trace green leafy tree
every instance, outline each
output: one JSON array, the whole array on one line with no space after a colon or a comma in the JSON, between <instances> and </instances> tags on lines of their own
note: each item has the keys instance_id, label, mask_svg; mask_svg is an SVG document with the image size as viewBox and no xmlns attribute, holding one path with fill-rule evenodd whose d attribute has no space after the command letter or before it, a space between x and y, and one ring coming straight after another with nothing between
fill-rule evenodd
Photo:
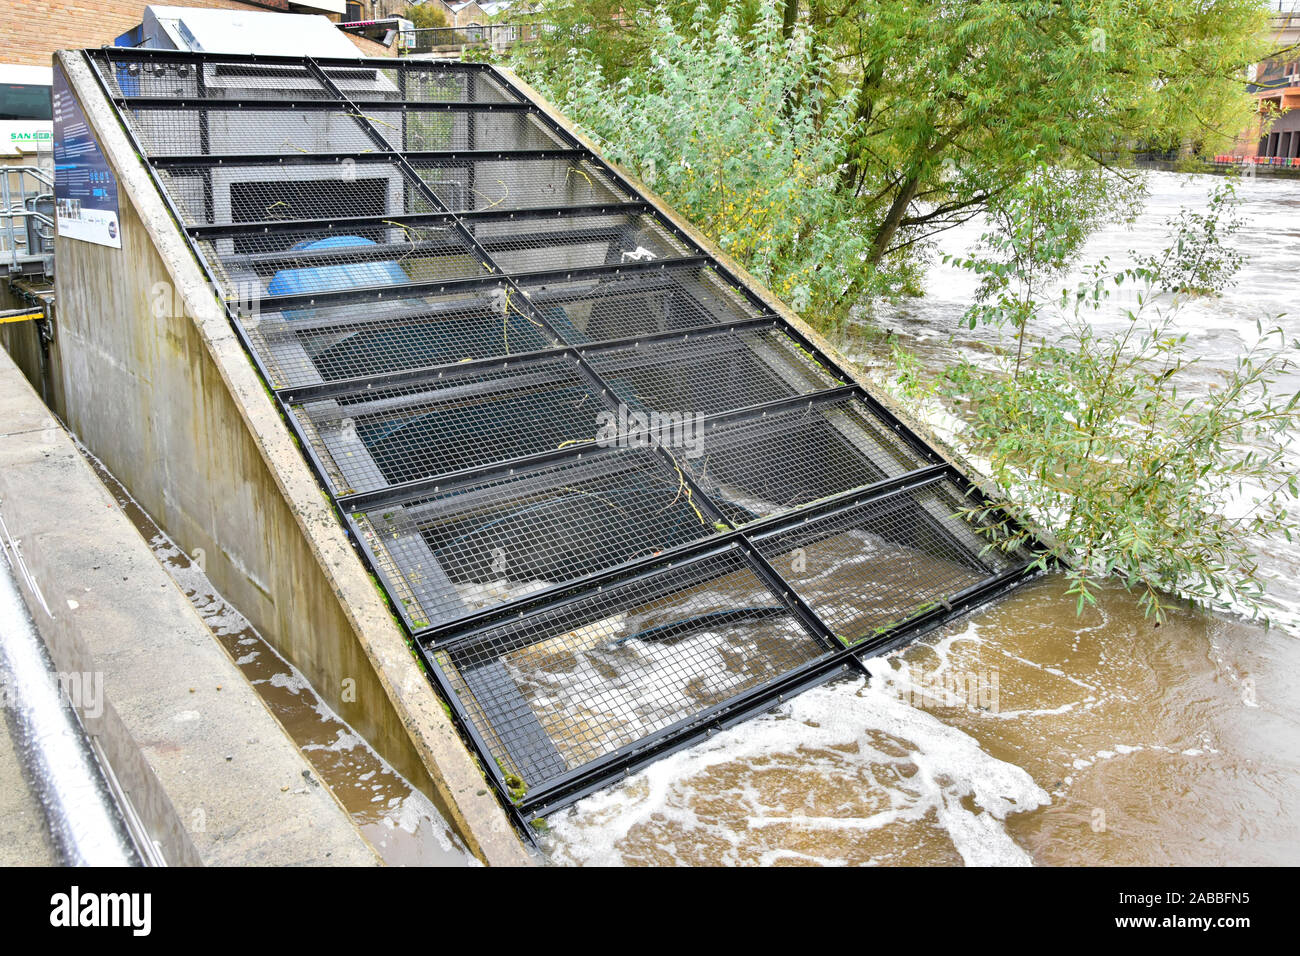
<instances>
[{"instance_id":1,"label":"green leafy tree","mask_svg":"<svg viewBox=\"0 0 1300 956\"><path fill-rule=\"evenodd\" d=\"M1191 4L1176 0L919 0L855 0L831 10L812 0L811 23L856 79L857 138L848 158L846 177L854 190L876 189L877 172L888 180L874 201L873 263L906 244L991 207L1041 165L1115 173L1132 149L1232 139L1253 108L1243 85L1244 69L1260 55L1263 22L1260 4L1252 0ZM1089 177L1073 195L1085 206L1106 190L1110 176Z\"/></svg>"},{"instance_id":2,"label":"green leafy tree","mask_svg":"<svg viewBox=\"0 0 1300 956\"><path fill-rule=\"evenodd\" d=\"M561 27L521 51L518 67L630 158L662 150L659 142L637 140L640 130L601 127L601 116L589 114L592 70L598 66L602 96L684 96L672 114L694 116L693 128L707 124L720 87L746 98L754 73L721 56L714 61L714 85L667 87L675 72L661 66L681 44L705 41L722 26L735 37L751 39L764 73L780 69L784 54L819 65L785 86L777 125L829 123L840 153L834 167L840 210L865 248L822 319L830 321L864 294L908 287L905 277L930 237L979 215L995 215L1042 166L1078 173L1053 200L1062 218L1085 218L1101 202L1120 215L1141 190L1127 168L1135 151L1196 146L1210 151L1231 140L1250 120L1255 104L1245 89L1245 68L1265 53L1264 12L1258 0L1226 0L1191 4L1178 0L752 0L736 3L668 1L659 7L578 0L547 6L547 16ZM791 240L804 223L796 217L783 224ZM773 26L786 46L771 41Z\"/></svg>"},{"instance_id":3,"label":"green leafy tree","mask_svg":"<svg viewBox=\"0 0 1300 956\"><path fill-rule=\"evenodd\" d=\"M445 12L440 5L432 3L420 3L409 6L402 16L412 22L417 29L445 28L450 26Z\"/></svg>"},{"instance_id":4,"label":"green leafy tree","mask_svg":"<svg viewBox=\"0 0 1300 956\"><path fill-rule=\"evenodd\" d=\"M1048 283L1062 277L1095 227L1113 216L1115 205L1132 205L1132 194L1140 191L1140 181L1119 180L1118 188L1108 193L1094 187L1104 175L1096 170L1076 170L1039 166L1010 188L989 213L989 228L982 234L971 255L964 257L945 256L945 261L981 277L974 301L963 317L971 329L981 322L1009 325L1016 331L1016 362L1013 378L1017 377L1028 331L1034 319L1042 313Z\"/></svg>"},{"instance_id":5,"label":"green leafy tree","mask_svg":"<svg viewBox=\"0 0 1300 956\"><path fill-rule=\"evenodd\" d=\"M1242 228L1242 219L1235 214L1236 184L1231 180L1226 180L1211 192L1206 210L1183 209L1167 223L1174 231L1174 241L1158 256L1139 257L1142 268L1158 280L1163 291L1197 295L1218 295L1232 284L1243 261L1243 254L1225 243Z\"/></svg>"},{"instance_id":6,"label":"green leafy tree","mask_svg":"<svg viewBox=\"0 0 1300 956\"><path fill-rule=\"evenodd\" d=\"M1050 557L1065 562L1080 609L1093 602L1098 581L1114 575L1137 593L1147 613L1162 619L1171 593L1209 605L1263 612L1265 592L1255 555L1261 541L1274 534L1292 538L1291 504L1300 494L1300 481L1288 457L1295 428L1300 424L1300 393L1278 395L1278 383L1293 361L1295 350L1279 329L1258 328L1259 340L1209 392L1195 386L1198 361L1175 326L1177 301L1163 311L1160 287L1168 281L1146 265L1109 274L1103 262L1075 290L1064 290L1054 305L1029 304L1028 291L1042 275L1003 258L994 271L972 259L958 263L995 282L996 294L974 306L970 317L1015 329L1018 347L989 366L965 361L947 370L937 386L967 425L958 438L969 455L984 462L1001 495L997 503L1009 515L1050 532ZM1232 215L1221 190L1205 214L1179 219L1169 252L1154 263L1177 262L1182 250L1195 249L1197 261L1223 262L1221 218ZM1089 319L1118 292L1129 294L1124 330L1114 335L1098 335ZM1013 246L1036 234L1037 208L1027 202L1008 225ZM1040 317L1062 332L1052 342L1025 348L1027 327ZM914 369L900 364L900 384L916 391Z\"/></svg>"},{"instance_id":7,"label":"green leafy tree","mask_svg":"<svg viewBox=\"0 0 1300 956\"><path fill-rule=\"evenodd\" d=\"M577 46L569 52L564 70L532 78L568 113L576 117L613 160L628 167L797 308L824 317L846 300L870 243L853 216L853 200L839 188L837 169L852 130L849 99L825 100L833 86L824 80L835 64L813 47L807 35L785 38L776 6L768 2L757 19L747 19L739 7L729 8L714 21L702 15L686 30L665 15L658 20L647 74L608 79L599 56Z\"/></svg>"}]
</instances>

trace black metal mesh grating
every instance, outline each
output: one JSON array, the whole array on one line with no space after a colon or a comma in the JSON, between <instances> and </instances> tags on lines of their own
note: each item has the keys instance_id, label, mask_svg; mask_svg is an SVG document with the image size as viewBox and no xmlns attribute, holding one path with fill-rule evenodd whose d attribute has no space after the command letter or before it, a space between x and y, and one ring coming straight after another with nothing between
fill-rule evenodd
<instances>
[{"instance_id":1,"label":"black metal mesh grating","mask_svg":"<svg viewBox=\"0 0 1300 956\"><path fill-rule=\"evenodd\" d=\"M483 255L452 227L420 227L383 224L322 236L320 231L276 232L208 240L198 243L229 298L267 297L343 291L370 288L387 290L395 296L404 284L472 278L493 274Z\"/></svg>"},{"instance_id":2,"label":"black metal mesh grating","mask_svg":"<svg viewBox=\"0 0 1300 956\"><path fill-rule=\"evenodd\" d=\"M440 477L455 472L560 449L595 439L603 404L570 355L558 356L486 368L454 366L394 388L363 388L343 396L291 406L316 451L336 495L375 490L403 482Z\"/></svg>"},{"instance_id":3,"label":"black metal mesh grating","mask_svg":"<svg viewBox=\"0 0 1300 956\"><path fill-rule=\"evenodd\" d=\"M367 99L386 98L415 103L521 103L523 98L510 90L487 71L470 66L442 63L437 64L408 61L392 68L326 67L324 73L351 99ZM389 95L379 97L371 91L377 86L392 91Z\"/></svg>"},{"instance_id":4,"label":"black metal mesh grating","mask_svg":"<svg viewBox=\"0 0 1300 956\"><path fill-rule=\"evenodd\" d=\"M925 485L860 504L846 506L755 538L755 546L845 643L852 643L876 636L952 598L957 593L1024 562L1026 556L1002 551L992 528L975 524L968 514L978 504L962 494L949 479L936 479Z\"/></svg>"},{"instance_id":5,"label":"black metal mesh grating","mask_svg":"<svg viewBox=\"0 0 1300 956\"><path fill-rule=\"evenodd\" d=\"M154 56L109 63L101 71L113 96L167 98L187 101L264 99L288 103L308 99L317 100L333 98L333 94L306 65L295 63L253 62L213 62L198 64L179 57ZM323 73L348 98L361 101L390 100L409 103L453 103L504 104L525 102L486 70L445 64L421 64L414 60L397 67L366 65L324 66Z\"/></svg>"},{"instance_id":6,"label":"black metal mesh grating","mask_svg":"<svg viewBox=\"0 0 1300 956\"><path fill-rule=\"evenodd\" d=\"M193 109L137 109L129 111L133 127L149 155L158 157L221 154L287 154L357 152L376 149L376 145L356 116L344 109L310 109L270 103L237 109L205 104L199 100ZM390 112L369 114L367 118L386 129L401 131L402 113Z\"/></svg>"},{"instance_id":7,"label":"black metal mesh grating","mask_svg":"<svg viewBox=\"0 0 1300 956\"><path fill-rule=\"evenodd\" d=\"M912 475L935 460L915 451L891 416L845 387L853 383L645 199L490 67L430 61L327 61L91 51L89 55L223 297L232 317L408 629L421 641L485 761L546 806L573 793L574 772L598 761L603 772L689 733L710 715L750 708L841 665L851 652L830 638L861 642L975 585L994 585L1028 558L996 551L960 512L965 504L951 479ZM667 421L690 427L692 442L657 431L651 446L628 436ZM894 477L905 490L849 493Z\"/></svg>"},{"instance_id":8,"label":"black metal mesh grating","mask_svg":"<svg viewBox=\"0 0 1300 956\"><path fill-rule=\"evenodd\" d=\"M606 587L563 608L524 615L435 654L435 660L450 677L463 706L492 732L489 745L499 766L518 777L521 788L537 789L561 774L608 755L823 656L827 650L760 579L738 550L733 550Z\"/></svg>"},{"instance_id":9,"label":"black metal mesh grating","mask_svg":"<svg viewBox=\"0 0 1300 956\"><path fill-rule=\"evenodd\" d=\"M749 407L844 385L843 380L821 365L779 328L751 328L714 333L685 334L679 338L632 344L617 348L585 350L585 357L625 404L639 411L674 412L691 418Z\"/></svg>"},{"instance_id":10,"label":"black metal mesh grating","mask_svg":"<svg viewBox=\"0 0 1300 956\"><path fill-rule=\"evenodd\" d=\"M671 331L683 331L745 321L764 314L707 266L651 262L647 268L630 268L615 274L557 280L523 286L526 293L568 343L579 345Z\"/></svg>"},{"instance_id":11,"label":"black metal mesh grating","mask_svg":"<svg viewBox=\"0 0 1300 956\"><path fill-rule=\"evenodd\" d=\"M347 231L349 218L366 218L390 222L390 228L400 228L390 220L408 213L436 211L420 198L390 154L379 153L362 161L329 158L310 163L269 163L253 165L215 164L208 166L190 165L159 171L166 188L176 202L187 226L319 220L316 231L320 236ZM260 230L250 225L247 235L256 235Z\"/></svg>"},{"instance_id":12,"label":"black metal mesh grating","mask_svg":"<svg viewBox=\"0 0 1300 956\"><path fill-rule=\"evenodd\" d=\"M392 299L376 302L296 308L241 317L240 324L275 388L289 388L544 350L556 344L538 322L511 304L504 288L491 288L464 294Z\"/></svg>"},{"instance_id":13,"label":"black metal mesh grating","mask_svg":"<svg viewBox=\"0 0 1300 956\"><path fill-rule=\"evenodd\" d=\"M382 113L374 124L392 148L405 151L494 150L509 149L530 150L562 148L568 144L535 113L512 111L496 111L485 107L479 110L433 111L415 111L393 114ZM373 111L365 115L373 119L376 115Z\"/></svg>"},{"instance_id":14,"label":"black metal mesh grating","mask_svg":"<svg viewBox=\"0 0 1300 956\"><path fill-rule=\"evenodd\" d=\"M689 256L694 251L650 217L642 215L583 215L565 214L525 220L468 221L468 226L475 239L489 251L494 261L508 274L570 270L651 262Z\"/></svg>"},{"instance_id":15,"label":"black metal mesh grating","mask_svg":"<svg viewBox=\"0 0 1300 956\"><path fill-rule=\"evenodd\" d=\"M493 158L412 159L412 166L442 203L455 211L514 210L551 207L594 205L632 201L636 199L595 164L586 159L554 158L515 158L501 156Z\"/></svg>"},{"instance_id":16,"label":"black metal mesh grating","mask_svg":"<svg viewBox=\"0 0 1300 956\"><path fill-rule=\"evenodd\" d=\"M108 64L101 71L112 94L127 97L161 97L189 102L208 100L249 100L264 99L277 102L329 98L329 93L305 65L237 62L198 63L181 58L158 57L126 60Z\"/></svg>"},{"instance_id":17,"label":"black metal mesh grating","mask_svg":"<svg viewBox=\"0 0 1300 956\"><path fill-rule=\"evenodd\" d=\"M733 524L740 525L921 468L926 463L897 436L882 424L858 398L849 397L830 402L812 402L751 418L706 425L700 454L684 458L688 468Z\"/></svg>"},{"instance_id":18,"label":"black metal mesh grating","mask_svg":"<svg viewBox=\"0 0 1300 956\"><path fill-rule=\"evenodd\" d=\"M415 629L433 626L525 596L530 593L716 534L713 523L698 506L678 470L662 455L647 449L603 449L465 484L455 484L399 506L375 508L355 519L373 548L381 549L413 595L404 610Z\"/></svg>"}]
</instances>

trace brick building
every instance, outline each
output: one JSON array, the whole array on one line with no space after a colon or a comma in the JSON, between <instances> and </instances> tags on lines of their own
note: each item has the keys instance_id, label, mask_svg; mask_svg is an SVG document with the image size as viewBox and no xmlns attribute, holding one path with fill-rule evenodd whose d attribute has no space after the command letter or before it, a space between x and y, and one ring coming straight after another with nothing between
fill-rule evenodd
<instances>
[{"instance_id":1,"label":"brick building","mask_svg":"<svg viewBox=\"0 0 1300 956\"><path fill-rule=\"evenodd\" d=\"M1266 130L1257 130L1254 144L1256 156L1290 159L1300 157L1300 60L1269 60L1259 66L1253 87L1261 108L1261 114L1269 120Z\"/></svg>"},{"instance_id":2,"label":"brick building","mask_svg":"<svg viewBox=\"0 0 1300 956\"><path fill-rule=\"evenodd\" d=\"M95 47L113 43L114 39L140 23L148 0L5 0L4 16L0 20L0 63L49 66L53 52L59 49ZM345 4L336 0L181 0L176 4L189 7L273 11L288 13L323 14L336 21L340 20ZM363 55L391 56L394 51L364 37L347 35Z\"/></svg>"},{"instance_id":3,"label":"brick building","mask_svg":"<svg viewBox=\"0 0 1300 956\"><path fill-rule=\"evenodd\" d=\"M1300 157L1300 58L1294 51L1300 40L1300 13L1278 13L1271 18L1269 37L1275 49L1283 54L1255 65L1250 75L1248 88L1259 103L1259 118L1240 136L1231 156L1235 162L1243 158L1263 157L1279 162Z\"/></svg>"}]
</instances>

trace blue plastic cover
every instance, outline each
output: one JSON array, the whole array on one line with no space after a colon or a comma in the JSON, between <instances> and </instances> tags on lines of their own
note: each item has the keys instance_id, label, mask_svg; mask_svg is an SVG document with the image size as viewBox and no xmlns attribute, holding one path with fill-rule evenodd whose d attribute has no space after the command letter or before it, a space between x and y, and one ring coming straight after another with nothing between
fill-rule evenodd
<instances>
[{"instance_id":1,"label":"blue plastic cover","mask_svg":"<svg viewBox=\"0 0 1300 956\"><path fill-rule=\"evenodd\" d=\"M411 279L396 261L355 262L281 270L274 275L267 287L267 294L273 296L345 290L353 288L407 284ZM353 235L339 235L316 240L307 240L296 244L291 248L296 251L309 251L371 245L375 245L373 240Z\"/></svg>"}]
</instances>

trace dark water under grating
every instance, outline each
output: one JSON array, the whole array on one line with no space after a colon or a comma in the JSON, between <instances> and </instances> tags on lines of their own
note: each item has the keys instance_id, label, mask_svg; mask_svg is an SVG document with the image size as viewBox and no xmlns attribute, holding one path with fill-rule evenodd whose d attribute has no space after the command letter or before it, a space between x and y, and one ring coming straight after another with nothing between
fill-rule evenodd
<instances>
[{"instance_id":1,"label":"dark water under grating","mask_svg":"<svg viewBox=\"0 0 1300 956\"><path fill-rule=\"evenodd\" d=\"M88 54L288 418L503 797L514 801L520 823L635 762L837 671L857 643L901 633L954 598L989 593L1029 558L985 547L991 539L966 512L979 505L956 475L863 394L846 374L609 167L489 67L426 61L314 61L109 50ZM690 429L690 439L659 429L665 422Z\"/></svg>"},{"instance_id":2,"label":"dark water under grating","mask_svg":"<svg viewBox=\"0 0 1300 956\"><path fill-rule=\"evenodd\" d=\"M462 371L454 367L396 388L359 390L339 397L292 407L323 461L334 491L339 494L374 490L394 484L437 477L498 462L556 450L594 438L596 416L603 404L578 369L575 357L559 356L510 366Z\"/></svg>"},{"instance_id":3,"label":"dark water under grating","mask_svg":"<svg viewBox=\"0 0 1300 956\"><path fill-rule=\"evenodd\" d=\"M615 584L559 610L534 614L480 634L436 656L447 668L465 706L484 715L496 734L494 756L531 787L633 743L826 654L826 647L801 625L786 605L761 581L739 551L733 549L718 556L659 572L647 578ZM492 714L508 714L509 718L492 720ZM494 671L500 681L483 679Z\"/></svg>"},{"instance_id":4,"label":"dark water under grating","mask_svg":"<svg viewBox=\"0 0 1300 956\"><path fill-rule=\"evenodd\" d=\"M415 628L438 624L515 599L534 591L667 550L717 533L711 521L697 508L671 460L652 450L598 450L597 452L453 486L402 505L366 513L359 521L388 565L400 573L411 597L405 611Z\"/></svg>"},{"instance_id":5,"label":"dark water under grating","mask_svg":"<svg viewBox=\"0 0 1300 956\"><path fill-rule=\"evenodd\" d=\"M366 304L312 307L265 315L239 321L271 377L271 387L286 388L451 364L547 349L556 343L536 321L513 310L496 310L491 295L431 297Z\"/></svg>"},{"instance_id":6,"label":"dark water under grating","mask_svg":"<svg viewBox=\"0 0 1300 956\"><path fill-rule=\"evenodd\" d=\"M710 425L705 434L703 455L688 461L688 468L733 524L740 525L921 468L926 463L857 398L849 397L830 402L812 402L755 418Z\"/></svg>"},{"instance_id":7,"label":"dark water under grating","mask_svg":"<svg viewBox=\"0 0 1300 956\"><path fill-rule=\"evenodd\" d=\"M612 349L583 351L585 356L624 402L639 409L663 411L688 410L697 414L709 415L823 391L846 383L815 362L779 329L762 328L634 344Z\"/></svg>"},{"instance_id":8,"label":"dark water under grating","mask_svg":"<svg viewBox=\"0 0 1300 956\"><path fill-rule=\"evenodd\" d=\"M975 506L947 480L937 479L922 488L843 508L755 537L755 546L809 602L842 641L855 642L875 637L914 615L1025 560L1025 555L1008 555L996 546L996 536L956 516Z\"/></svg>"}]
</instances>

